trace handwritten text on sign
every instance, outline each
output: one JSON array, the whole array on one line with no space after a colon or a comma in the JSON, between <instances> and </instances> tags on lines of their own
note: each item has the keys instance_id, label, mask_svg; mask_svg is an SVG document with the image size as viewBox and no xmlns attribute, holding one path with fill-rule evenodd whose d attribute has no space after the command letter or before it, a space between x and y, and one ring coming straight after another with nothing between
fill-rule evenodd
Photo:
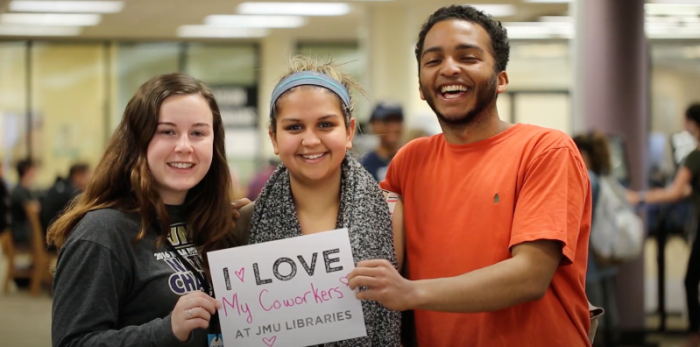
<instances>
[{"instance_id":1,"label":"handwritten text on sign","mask_svg":"<svg viewBox=\"0 0 700 347\"><path fill-rule=\"evenodd\" d=\"M219 314L225 346L248 347L271 347L275 346L300 347L366 336L365 324L360 301L356 299L355 292L348 287L347 276L354 266L347 228L310 235L212 252L208 256L216 298L224 305Z\"/></svg>"}]
</instances>

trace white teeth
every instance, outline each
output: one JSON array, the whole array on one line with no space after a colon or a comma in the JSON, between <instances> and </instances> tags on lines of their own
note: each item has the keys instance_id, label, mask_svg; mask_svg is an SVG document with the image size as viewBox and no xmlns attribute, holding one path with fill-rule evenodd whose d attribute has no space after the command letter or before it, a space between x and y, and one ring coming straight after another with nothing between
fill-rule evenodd
<instances>
[{"instance_id":1,"label":"white teeth","mask_svg":"<svg viewBox=\"0 0 700 347\"><path fill-rule=\"evenodd\" d=\"M325 154L326 153L320 153L322 154L307 155L303 155L304 158L309 159L315 159L319 158Z\"/></svg>"},{"instance_id":2,"label":"white teeth","mask_svg":"<svg viewBox=\"0 0 700 347\"><path fill-rule=\"evenodd\" d=\"M194 165L191 163L172 163L168 164L172 167L173 167L181 169L187 169L192 167Z\"/></svg>"},{"instance_id":3,"label":"white teeth","mask_svg":"<svg viewBox=\"0 0 700 347\"><path fill-rule=\"evenodd\" d=\"M442 94L443 93L447 92L462 91L466 92L467 90L467 88L465 86L461 85L451 85L447 86L443 86L441 89Z\"/></svg>"}]
</instances>

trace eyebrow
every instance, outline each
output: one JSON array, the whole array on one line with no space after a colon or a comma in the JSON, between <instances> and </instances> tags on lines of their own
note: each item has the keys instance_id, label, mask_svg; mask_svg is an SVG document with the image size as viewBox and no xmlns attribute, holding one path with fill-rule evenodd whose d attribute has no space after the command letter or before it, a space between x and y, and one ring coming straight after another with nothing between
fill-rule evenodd
<instances>
[{"instance_id":1,"label":"eyebrow","mask_svg":"<svg viewBox=\"0 0 700 347\"><path fill-rule=\"evenodd\" d=\"M318 118L318 120L326 120L332 118L338 118L339 116L335 114L329 114L331 115L326 115ZM285 118L280 120L282 121L280 122L301 122L301 120L300 119L292 118Z\"/></svg>"},{"instance_id":2,"label":"eyebrow","mask_svg":"<svg viewBox=\"0 0 700 347\"><path fill-rule=\"evenodd\" d=\"M458 50L477 50L481 52L483 52L482 48L476 45L470 44L458 44L455 49ZM440 47L438 46L434 46L436 47L431 47L424 50L421 56L422 59L426 54L436 52L443 52L444 50Z\"/></svg>"},{"instance_id":3,"label":"eyebrow","mask_svg":"<svg viewBox=\"0 0 700 347\"><path fill-rule=\"evenodd\" d=\"M196 123L191 126L193 127L209 127L211 126L207 123L203 123L199 122L201 123ZM162 125L173 126L177 127L178 126L174 123L170 122L158 122L158 125Z\"/></svg>"}]
</instances>

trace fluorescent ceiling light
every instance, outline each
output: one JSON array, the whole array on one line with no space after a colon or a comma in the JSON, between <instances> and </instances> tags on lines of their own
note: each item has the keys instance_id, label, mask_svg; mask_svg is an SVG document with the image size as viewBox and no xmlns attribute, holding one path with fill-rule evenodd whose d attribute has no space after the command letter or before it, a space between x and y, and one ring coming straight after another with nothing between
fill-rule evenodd
<instances>
[{"instance_id":1,"label":"fluorescent ceiling light","mask_svg":"<svg viewBox=\"0 0 700 347\"><path fill-rule=\"evenodd\" d=\"M538 19L542 22L552 22L569 23L573 21L573 18L569 16L542 16Z\"/></svg>"},{"instance_id":2,"label":"fluorescent ceiling light","mask_svg":"<svg viewBox=\"0 0 700 347\"><path fill-rule=\"evenodd\" d=\"M516 10L515 6L506 4L467 4L469 5L494 17L504 17L511 16L516 14Z\"/></svg>"},{"instance_id":3,"label":"fluorescent ceiling light","mask_svg":"<svg viewBox=\"0 0 700 347\"><path fill-rule=\"evenodd\" d=\"M656 15L687 16L695 16L700 15L700 5L674 4L653 4L649 3L645 5L645 11L647 15L656 16Z\"/></svg>"},{"instance_id":4,"label":"fluorescent ceiling light","mask_svg":"<svg viewBox=\"0 0 700 347\"><path fill-rule=\"evenodd\" d=\"M572 23L562 22L508 22L503 24L507 31L509 39L537 39L560 38L570 38L574 36L574 29Z\"/></svg>"},{"instance_id":5,"label":"fluorescent ceiling light","mask_svg":"<svg viewBox=\"0 0 700 347\"><path fill-rule=\"evenodd\" d=\"M268 30L261 28L236 28L220 27L201 25L183 25L178 28L177 35L181 37L218 38L252 38L263 37L268 34Z\"/></svg>"},{"instance_id":6,"label":"fluorescent ceiling light","mask_svg":"<svg viewBox=\"0 0 700 347\"><path fill-rule=\"evenodd\" d=\"M5 24L34 25L47 26L45 25L66 26L93 26L99 24L101 20L101 16L98 14L49 14L27 13L6 13L4 14L0 14L0 23Z\"/></svg>"},{"instance_id":7,"label":"fluorescent ceiling light","mask_svg":"<svg viewBox=\"0 0 700 347\"><path fill-rule=\"evenodd\" d=\"M122 11L124 4L122 1L12 1L8 4L11 12L38 12L77 13L116 13Z\"/></svg>"},{"instance_id":8,"label":"fluorescent ceiling light","mask_svg":"<svg viewBox=\"0 0 700 347\"><path fill-rule=\"evenodd\" d=\"M299 16L292 16L270 15L266 16L260 15L210 15L205 18L205 24L213 26L233 27L242 28L294 28L304 26L307 22L306 18Z\"/></svg>"},{"instance_id":9,"label":"fluorescent ceiling light","mask_svg":"<svg viewBox=\"0 0 700 347\"><path fill-rule=\"evenodd\" d=\"M325 3L279 2L243 2L237 8L237 12L241 14L277 15L328 16L341 16L349 13L351 9L350 5L343 3Z\"/></svg>"},{"instance_id":10,"label":"fluorescent ceiling light","mask_svg":"<svg viewBox=\"0 0 700 347\"><path fill-rule=\"evenodd\" d=\"M78 36L81 32L82 27L56 26L37 26L15 25L0 25L0 35L15 36Z\"/></svg>"}]
</instances>

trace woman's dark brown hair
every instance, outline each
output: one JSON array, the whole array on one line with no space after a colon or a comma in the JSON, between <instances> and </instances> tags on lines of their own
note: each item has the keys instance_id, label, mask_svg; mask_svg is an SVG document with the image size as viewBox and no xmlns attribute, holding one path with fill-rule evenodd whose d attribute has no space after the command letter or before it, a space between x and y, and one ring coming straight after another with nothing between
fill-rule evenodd
<instances>
[{"instance_id":1,"label":"woman's dark brown hair","mask_svg":"<svg viewBox=\"0 0 700 347\"><path fill-rule=\"evenodd\" d=\"M209 251L232 247L237 244L231 233L233 226L231 201L232 193L232 184L225 152L224 130L219 109L213 94L203 83L185 74L176 73L156 76L141 86L126 106L122 120L113 134L85 192L71 204L63 215L49 227L47 240L61 248L76 225L88 212L100 209L112 208L128 213L140 213L141 228L135 242L143 238L156 217L164 225L169 225L169 218L163 202L155 187L154 179L148 168L147 157L147 148L156 131L161 105L169 96L199 94L206 100L213 114L214 146L211 167L202 180L189 191L183 205L188 212L188 228L193 242L203 254ZM158 238L159 245L165 242L167 231L163 229ZM207 257L203 257L207 267Z\"/></svg>"},{"instance_id":2,"label":"woman's dark brown hair","mask_svg":"<svg viewBox=\"0 0 700 347\"><path fill-rule=\"evenodd\" d=\"M580 152L588 154L590 165L589 169L598 175L606 175L611 173L612 164L611 159L611 154L609 142L605 134L595 131L585 134L577 135L573 139Z\"/></svg>"}]
</instances>

